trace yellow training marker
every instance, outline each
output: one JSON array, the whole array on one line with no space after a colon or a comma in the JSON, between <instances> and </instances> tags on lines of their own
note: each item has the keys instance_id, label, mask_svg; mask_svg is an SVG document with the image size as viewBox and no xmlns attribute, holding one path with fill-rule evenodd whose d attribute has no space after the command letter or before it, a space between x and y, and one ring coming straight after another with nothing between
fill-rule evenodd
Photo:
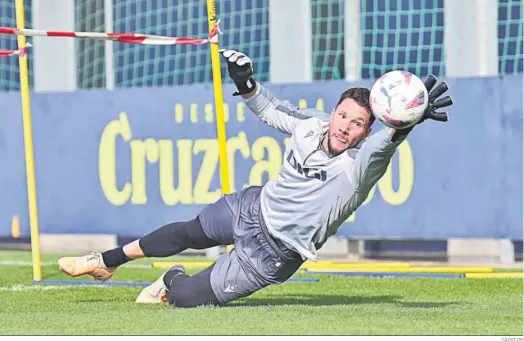
<instances>
[{"instance_id":1,"label":"yellow training marker","mask_svg":"<svg viewBox=\"0 0 524 341\"><path fill-rule=\"evenodd\" d=\"M300 267L301 270L308 269L327 269L334 270L357 269L375 269L379 268L390 269L411 269L410 265L407 263L330 263L318 264L321 262L307 262Z\"/></svg>"},{"instance_id":2,"label":"yellow training marker","mask_svg":"<svg viewBox=\"0 0 524 341\"><path fill-rule=\"evenodd\" d=\"M465 273L465 277L468 278L480 278L484 279L489 278L518 278L522 279L524 278L524 274L521 272L512 272L504 273L500 272L502 273Z\"/></svg>"},{"instance_id":3,"label":"yellow training marker","mask_svg":"<svg viewBox=\"0 0 524 341\"><path fill-rule=\"evenodd\" d=\"M307 268L308 271L336 272L384 272L407 273L450 273L448 274L457 273L461 274L464 273L492 273L494 268L488 267L422 267L400 268L357 268L343 267L345 268L335 267L328 268L322 267L315 267L313 268Z\"/></svg>"},{"instance_id":4,"label":"yellow training marker","mask_svg":"<svg viewBox=\"0 0 524 341\"><path fill-rule=\"evenodd\" d=\"M330 263L337 266L350 266L359 267L380 268L409 268L413 266L410 263L406 262L350 262L334 261ZM321 262L316 262L319 263Z\"/></svg>"},{"instance_id":5,"label":"yellow training marker","mask_svg":"<svg viewBox=\"0 0 524 341\"><path fill-rule=\"evenodd\" d=\"M13 216L12 220L11 229L11 234L14 239L15 237L15 239L20 237L20 222L18 216Z\"/></svg>"},{"instance_id":6,"label":"yellow training marker","mask_svg":"<svg viewBox=\"0 0 524 341\"><path fill-rule=\"evenodd\" d=\"M398 269L409 269L409 263L335 263L331 261L319 261L317 262L307 261L299 268L302 270L310 270L314 271L319 270L327 270L332 271L345 270L350 269L348 270L359 269L357 270L368 269L373 270L378 268L391 269L389 268ZM153 262L152 264L153 268L169 268L175 265L182 265L189 269L204 268L209 266L213 263L209 261L192 262L192 261L187 262L181 261L183 262Z\"/></svg>"},{"instance_id":7,"label":"yellow training marker","mask_svg":"<svg viewBox=\"0 0 524 341\"><path fill-rule=\"evenodd\" d=\"M175 265L181 265L185 267L187 269L201 269L206 268L212 265L214 263L209 261L205 262L187 262L181 261L183 262L153 262L152 265L153 268L166 269L171 267Z\"/></svg>"}]
</instances>

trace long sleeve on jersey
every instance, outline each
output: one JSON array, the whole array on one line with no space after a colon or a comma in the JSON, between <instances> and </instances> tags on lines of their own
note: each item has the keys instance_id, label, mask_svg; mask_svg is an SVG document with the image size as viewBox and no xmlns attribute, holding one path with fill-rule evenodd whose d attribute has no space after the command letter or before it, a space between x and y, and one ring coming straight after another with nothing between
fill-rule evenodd
<instances>
[{"instance_id":1,"label":"long sleeve on jersey","mask_svg":"<svg viewBox=\"0 0 524 341\"><path fill-rule=\"evenodd\" d=\"M371 136L365 141L357 154L351 170L352 182L357 185L356 192L366 195L376 183L383 175L388 167L389 163L397 148L405 139L405 135L392 142L392 134L387 128Z\"/></svg>"},{"instance_id":2,"label":"long sleeve on jersey","mask_svg":"<svg viewBox=\"0 0 524 341\"><path fill-rule=\"evenodd\" d=\"M276 98L269 90L259 84L254 95L244 100L249 109L263 121L271 127L283 133L292 134L298 124L302 121L312 117L316 117L320 119L328 119L329 116L323 112L315 109L303 109L284 102Z\"/></svg>"}]
</instances>

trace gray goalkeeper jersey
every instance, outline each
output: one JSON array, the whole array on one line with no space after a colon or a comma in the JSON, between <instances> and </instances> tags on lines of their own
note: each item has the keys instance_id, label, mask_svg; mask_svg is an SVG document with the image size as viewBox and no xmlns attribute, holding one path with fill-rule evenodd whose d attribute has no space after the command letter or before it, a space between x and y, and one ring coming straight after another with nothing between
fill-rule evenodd
<instances>
[{"instance_id":1,"label":"gray goalkeeper jersey","mask_svg":"<svg viewBox=\"0 0 524 341\"><path fill-rule=\"evenodd\" d=\"M245 101L247 106L263 121L277 130L292 136L285 150L283 164L277 178L264 184L261 194L261 212L270 234L301 255L305 259L317 260L317 251L329 237L336 233L341 224L362 204L371 189L384 173L397 147L402 141L392 142L390 130L385 129L367 138L358 149L354 148L336 156L331 156L321 147L321 141L328 128L328 114L314 109L300 109L277 99L270 91L259 84L256 93Z\"/></svg>"}]
</instances>

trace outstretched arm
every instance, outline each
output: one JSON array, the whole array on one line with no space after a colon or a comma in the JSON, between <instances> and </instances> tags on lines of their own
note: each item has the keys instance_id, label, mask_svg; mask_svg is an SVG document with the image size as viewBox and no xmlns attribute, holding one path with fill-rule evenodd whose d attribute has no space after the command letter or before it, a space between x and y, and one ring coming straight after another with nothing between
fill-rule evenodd
<instances>
[{"instance_id":1,"label":"outstretched arm","mask_svg":"<svg viewBox=\"0 0 524 341\"><path fill-rule=\"evenodd\" d=\"M407 135L395 136L396 131L390 128L386 128L369 137L362 145L356 156L349 172L351 182L355 187L357 193L362 196L364 201L371 189L384 174L394 153L399 145L406 139Z\"/></svg>"},{"instance_id":2,"label":"outstretched arm","mask_svg":"<svg viewBox=\"0 0 524 341\"><path fill-rule=\"evenodd\" d=\"M387 128L371 136L363 145L357 155L350 171L350 178L355 187L358 194L363 196L364 201L371 189L384 174L396 149L406 138L409 133L415 126L402 130L396 130L391 128ZM433 88L437 82L436 76L431 75L425 80L425 85L429 95L429 104L422 118L417 125L428 119L443 122L448 121L448 114L444 112L437 112L441 108L450 106L454 103L450 96L438 98L448 90L448 86L446 82L441 82L437 87Z\"/></svg>"},{"instance_id":3,"label":"outstretched arm","mask_svg":"<svg viewBox=\"0 0 524 341\"><path fill-rule=\"evenodd\" d=\"M250 58L244 54L233 50L220 50L228 65L228 71L238 90L234 95L241 95L247 105L254 114L271 127L283 133L292 134L295 128L301 121L314 117L321 119L325 119L327 115L321 111L314 109L302 109L285 102L277 98L268 90L254 80L253 75L254 75L253 64Z\"/></svg>"},{"instance_id":4,"label":"outstretched arm","mask_svg":"<svg viewBox=\"0 0 524 341\"><path fill-rule=\"evenodd\" d=\"M321 119L327 115L321 111L313 109L302 109L282 101L274 96L268 89L257 83L255 90L247 95L243 95L244 100L249 109L263 121L271 127L281 132L291 134L299 123L304 120L314 117Z\"/></svg>"}]
</instances>

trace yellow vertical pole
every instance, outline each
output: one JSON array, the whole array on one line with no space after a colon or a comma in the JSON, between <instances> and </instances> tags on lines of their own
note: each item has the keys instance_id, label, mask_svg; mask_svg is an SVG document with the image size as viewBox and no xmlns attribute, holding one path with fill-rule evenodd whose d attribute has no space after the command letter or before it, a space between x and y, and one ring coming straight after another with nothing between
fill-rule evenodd
<instances>
[{"instance_id":1,"label":"yellow vertical pole","mask_svg":"<svg viewBox=\"0 0 524 341\"><path fill-rule=\"evenodd\" d=\"M210 49L212 65L213 85L215 101L217 133L219 148L220 172L221 185L223 194L230 194L229 171L228 166L227 145L225 121L224 117L223 96L221 76L220 61L219 48L218 43L210 43ZM215 0L207 0L207 6L209 30L211 33L216 21L216 5Z\"/></svg>"},{"instance_id":2,"label":"yellow vertical pole","mask_svg":"<svg viewBox=\"0 0 524 341\"><path fill-rule=\"evenodd\" d=\"M41 273L40 250L38 221L35 174L31 118L29 92L29 84L27 60L26 53L20 53L19 58L20 90L21 94L25 156L27 183L31 242L33 273L33 280L37 281L42 279ZM17 28L21 29L25 28L24 8L24 4L23 0L15 0L16 16L16 22ZM17 38L19 49L26 49L26 37L19 35Z\"/></svg>"}]
</instances>

